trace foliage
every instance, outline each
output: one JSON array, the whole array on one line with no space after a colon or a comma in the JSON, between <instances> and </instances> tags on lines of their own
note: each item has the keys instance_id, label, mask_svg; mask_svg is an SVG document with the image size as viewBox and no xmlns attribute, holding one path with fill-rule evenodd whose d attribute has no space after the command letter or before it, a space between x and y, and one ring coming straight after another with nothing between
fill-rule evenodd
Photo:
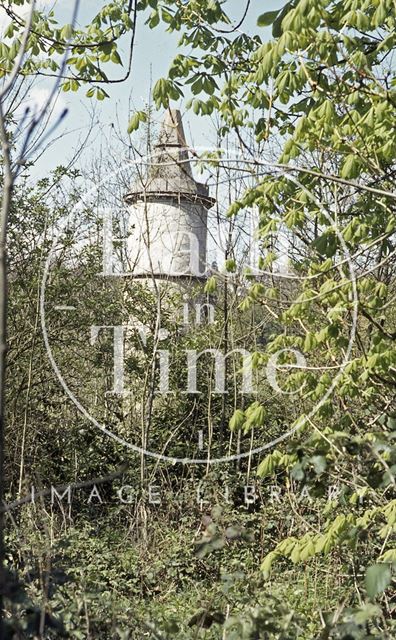
<instances>
[{"instance_id":1,"label":"foliage","mask_svg":"<svg viewBox=\"0 0 396 640\"><path fill-rule=\"evenodd\" d=\"M395 147L394 6L387 0L355 2L292 0L278 10L261 14L255 34L234 31L219 1L141 0L137 9L148 12L148 26L155 29L162 21L169 31L180 32L180 49L165 78L158 79L152 91L156 106L165 107L188 92L193 113L219 119L218 136L225 144L234 135L253 181L228 207L228 220L238 220L247 209L258 208L263 277L240 272L237 255L226 256L226 272L209 277L204 293L225 313L214 323L183 335L176 319L181 298L172 295L163 320L177 365L171 376L172 390L180 389L185 378L184 349L245 346L252 349L258 388L252 399L239 392L236 358L227 370L228 398L213 397L213 361L206 359L199 372L200 393L191 401L181 391L151 402L148 377L155 341L151 336L141 354L128 357L128 373L134 376L134 400L128 420L116 402L98 406L97 395L111 375L111 344L102 339L94 356L85 343L82 325L97 306L97 288L91 283L100 258L90 247L81 252L85 273L72 273L58 264L49 297L68 296L77 282L86 301L85 314L64 325L54 317L51 336L77 389L80 374L89 374L85 392L89 403L121 435L128 432L140 445L143 432L133 426L149 424L148 436L156 451L166 445L171 455L182 455L186 444L207 424L219 438L210 453L257 447L270 437L280 442L257 463L257 479L252 479L252 457L218 472L163 464L159 473L171 496L157 514L140 496L125 508L104 506L106 520L96 526L92 507L79 498L76 513L50 513L51 530L43 508L41 526L25 507L18 523L27 522L23 551L41 566L32 579L29 596L36 603L44 593L48 610L56 616L61 612L71 637L140 637L146 632L160 638L265 638L334 639L393 638L395 633L394 582L396 516L395 373ZM14 212L18 226L11 240L10 365L15 373L10 395L9 439L15 438L15 461L10 462L10 496L20 480L27 487L39 472L61 483L72 470L79 477L110 470L126 456L118 445L83 424L55 384L37 330L38 266L49 248L42 221L57 222L65 213L56 205L44 207L39 193L22 193ZM105 79L101 63L118 62L116 39L133 26L119 4L106 6L87 31L44 25L42 35L30 38L25 74L53 65L53 59L36 61L40 51L62 52L72 37L70 67L80 74L65 89ZM124 288L101 292L102 320L110 309L118 318L134 311L154 329L152 292L143 287ZM205 503L175 507L174 495L186 479L192 486L208 477L213 493ZM235 492L232 504L218 505L225 481L255 483L261 498L245 504L242 490ZM143 494L159 469L151 460L138 466L133 458L130 484ZM285 286L274 269L281 234L290 237L289 281ZM26 577L30 571L28 558L18 555L17 540L10 534L11 564ZM66 571L68 582L50 589L44 559ZM280 350L278 383L284 394L267 383L265 373ZM222 151L203 156L207 169L226 170ZM147 118L145 112L136 112L128 125L131 133ZM74 337L78 355L63 354L63 344ZM34 248L21 231L45 238ZM297 368L293 350L303 352L307 365ZM87 57L85 46L97 48L100 63ZM272 25L272 40L263 42L261 28ZM177 436L168 443L167 424L177 428ZM274 488L282 492L272 500L263 495ZM115 42L98 42L109 38L114 21ZM251 329L258 318L261 336ZM34 339L25 335L35 326Z\"/></svg>"},{"instance_id":2,"label":"foliage","mask_svg":"<svg viewBox=\"0 0 396 640\"><path fill-rule=\"evenodd\" d=\"M73 11L73 2L70 7L70 17L73 23L59 24L55 8L48 11L37 5L33 12L30 33L25 47L26 54L24 62L19 72L20 76L60 77L63 91L77 91L82 85L89 84L89 88L86 93L87 97L96 97L99 101L109 96L101 85L112 81L103 68L109 63L116 65L123 65L119 50L120 39L126 34L133 33L135 29L133 3L128 0L117 0L101 6L100 10L85 27L80 27ZM6 10L11 20L2 38L0 45L0 77L10 75L19 54L26 20L20 17L17 8L29 3L25 0L9 4ZM126 69L131 63L126 61ZM126 77L130 74L127 70Z\"/></svg>"}]
</instances>

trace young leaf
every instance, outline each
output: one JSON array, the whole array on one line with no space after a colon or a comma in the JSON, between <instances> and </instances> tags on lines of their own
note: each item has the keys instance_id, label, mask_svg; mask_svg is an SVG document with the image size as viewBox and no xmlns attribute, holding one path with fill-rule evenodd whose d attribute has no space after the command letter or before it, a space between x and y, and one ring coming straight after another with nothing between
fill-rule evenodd
<instances>
[{"instance_id":1,"label":"young leaf","mask_svg":"<svg viewBox=\"0 0 396 640\"><path fill-rule=\"evenodd\" d=\"M257 20L257 24L259 27L263 27L268 26L272 24L276 18L279 12L278 10L276 11L272 11L266 12L260 15Z\"/></svg>"},{"instance_id":2,"label":"young leaf","mask_svg":"<svg viewBox=\"0 0 396 640\"><path fill-rule=\"evenodd\" d=\"M245 415L243 411L239 409L237 409L234 413L230 420L229 427L232 432L237 431L242 428L243 425L245 421Z\"/></svg>"},{"instance_id":3,"label":"young leaf","mask_svg":"<svg viewBox=\"0 0 396 640\"><path fill-rule=\"evenodd\" d=\"M65 40L69 40L71 37L73 33L73 28L71 24L65 24L61 31L61 38Z\"/></svg>"},{"instance_id":4,"label":"young leaf","mask_svg":"<svg viewBox=\"0 0 396 640\"><path fill-rule=\"evenodd\" d=\"M141 111L137 111L131 118L128 125L128 129L127 130L129 134L138 129L139 126L141 122L146 122L147 120L147 115L145 112Z\"/></svg>"},{"instance_id":5,"label":"young leaf","mask_svg":"<svg viewBox=\"0 0 396 640\"><path fill-rule=\"evenodd\" d=\"M209 278L206 284L204 289L205 293L213 293L216 289L217 285L216 278L213 276Z\"/></svg>"}]
</instances>

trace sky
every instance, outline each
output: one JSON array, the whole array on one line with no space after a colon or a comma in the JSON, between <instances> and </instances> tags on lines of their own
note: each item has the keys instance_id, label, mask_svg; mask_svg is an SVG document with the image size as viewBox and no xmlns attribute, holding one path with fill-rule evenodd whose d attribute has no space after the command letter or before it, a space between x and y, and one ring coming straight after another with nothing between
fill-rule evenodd
<instances>
[{"instance_id":1,"label":"sky","mask_svg":"<svg viewBox=\"0 0 396 640\"><path fill-rule=\"evenodd\" d=\"M125 132L125 141L128 142L127 125L133 111L144 109L149 100L150 89L158 78L165 76L173 59L178 52L179 33L167 33L162 23L152 30L145 23L149 14L138 13L138 23L134 46L132 71L127 81L117 84L106 85L105 88L110 97L103 101L86 98L87 84L77 92L60 92L53 109L51 124L55 123L64 109L68 109L67 115L46 142L46 147L40 150L29 169L29 180L32 184L41 178L46 177L60 165L67 166L84 140L84 151L72 168L90 169L93 163L100 161L106 151L108 141L114 134L113 124L118 121L121 132ZM187 96L171 106L181 109L187 144L194 148L215 146L216 131L209 118L195 115L192 110L186 111ZM258 33L263 40L271 39L271 28L257 27L257 18L261 13L280 8L286 0L270 0L266 3L251 0L248 13L241 30L250 34ZM46 101L52 86L52 79L36 78L28 97L28 103L31 110L37 109ZM74 0L37 0L38 4L49 10L53 8L60 24L70 23L74 4ZM81 0L81 7L77 22L80 27L88 24L106 0ZM245 0L226 0L224 7L234 24L239 23L246 7ZM116 78L124 75L124 68L118 65L107 65L106 72L109 77ZM209 240L208 255L217 262L223 261L217 251L217 242ZM123 60L127 59L130 35L121 41L119 50ZM0 35L8 21L0 1ZM163 117L163 111L154 112L153 121L160 123ZM14 7L22 17L26 11L26 7ZM138 131L133 134L137 143L141 138L142 134ZM123 158L116 155L117 162L124 166ZM22 117L24 110L22 106L20 112ZM196 175L198 180L203 178Z\"/></svg>"},{"instance_id":2,"label":"sky","mask_svg":"<svg viewBox=\"0 0 396 640\"><path fill-rule=\"evenodd\" d=\"M126 82L104 87L111 97L102 102L98 102L85 97L86 87L75 93L60 92L53 114L53 120L57 118L64 108L68 107L68 114L49 141L46 149L37 160L32 170L32 177L37 178L43 177L58 165L66 165L89 131L93 111L96 124L90 135L86 151L81 161L100 152L104 136L111 135L112 123L118 120L127 137L126 128L132 111L143 109L149 100L150 88L159 77L166 75L172 59L177 53L177 45L180 33L165 33L164 26L160 25L152 30L144 24L148 14L140 14L138 16L138 25L135 43L131 76ZM208 118L196 116L191 110L185 114L183 119L188 143L197 147L211 145L215 139L214 132L212 140L208 128ZM249 33L258 32L263 39L270 36L270 29L256 27L257 18L261 13L275 9L285 4L283 0L271 0L266 4L252 0L247 17L242 28ZM73 0L40 0L41 6L55 9L55 14L61 23L70 22ZM51 80L37 79L30 93L29 99L31 107L39 106L48 96ZM87 24L103 4L97 0L84 0L81 5L78 21L80 25ZM240 20L246 6L244 0L227 0L224 5L226 12L236 22ZM114 78L121 76L124 69L116 64L106 68L108 75ZM0 32L7 23L4 12L0 7ZM185 111L185 101L181 100L179 104L171 105ZM124 40L121 45L121 52L126 53L128 41ZM153 117L160 121L162 116L160 112Z\"/></svg>"}]
</instances>

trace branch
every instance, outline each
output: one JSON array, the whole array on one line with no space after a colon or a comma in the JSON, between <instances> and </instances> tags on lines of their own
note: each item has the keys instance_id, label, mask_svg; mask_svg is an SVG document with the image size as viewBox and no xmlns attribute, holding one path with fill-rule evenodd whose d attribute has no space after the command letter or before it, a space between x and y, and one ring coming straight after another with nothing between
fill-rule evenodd
<instances>
[{"instance_id":1,"label":"branch","mask_svg":"<svg viewBox=\"0 0 396 640\"><path fill-rule=\"evenodd\" d=\"M31 28L35 4L35 0L31 0L29 13L26 19L24 32L22 38L18 54L14 64L13 68L4 88L0 92L0 102L4 98L12 87L21 68L22 63L26 50L28 39L31 32Z\"/></svg>"},{"instance_id":2,"label":"branch","mask_svg":"<svg viewBox=\"0 0 396 640\"><path fill-rule=\"evenodd\" d=\"M268 168L279 169L289 172L295 172L310 175L343 185L352 187L358 190L362 190L376 195L390 198L396 200L396 193L393 192L364 185L353 180L348 180L332 174L325 174L319 171L293 165L278 163L263 162L258 159L251 160L243 159L244 164L252 164L256 166L268 166ZM235 159L231 159L223 158L217 162L235 162L239 160ZM210 159L211 163L216 160Z\"/></svg>"}]
</instances>

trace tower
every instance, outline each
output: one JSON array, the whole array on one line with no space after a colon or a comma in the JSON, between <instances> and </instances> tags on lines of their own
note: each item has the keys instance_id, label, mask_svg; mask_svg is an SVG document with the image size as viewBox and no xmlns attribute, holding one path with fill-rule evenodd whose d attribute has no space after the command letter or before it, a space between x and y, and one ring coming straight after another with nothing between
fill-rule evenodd
<instances>
[{"instance_id":1,"label":"tower","mask_svg":"<svg viewBox=\"0 0 396 640\"><path fill-rule=\"evenodd\" d=\"M132 231L128 243L129 268L135 278L155 279L155 281L170 281L179 285L190 284L204 279L206 270L207 220L208 211L215 202L209 195L208 187L194 179L189 158L189 153L185 138L180 111L169 108L165 115L157 143L146 176L139 179L125 198L129 206Z\"/></svg>"}]
</instances>

